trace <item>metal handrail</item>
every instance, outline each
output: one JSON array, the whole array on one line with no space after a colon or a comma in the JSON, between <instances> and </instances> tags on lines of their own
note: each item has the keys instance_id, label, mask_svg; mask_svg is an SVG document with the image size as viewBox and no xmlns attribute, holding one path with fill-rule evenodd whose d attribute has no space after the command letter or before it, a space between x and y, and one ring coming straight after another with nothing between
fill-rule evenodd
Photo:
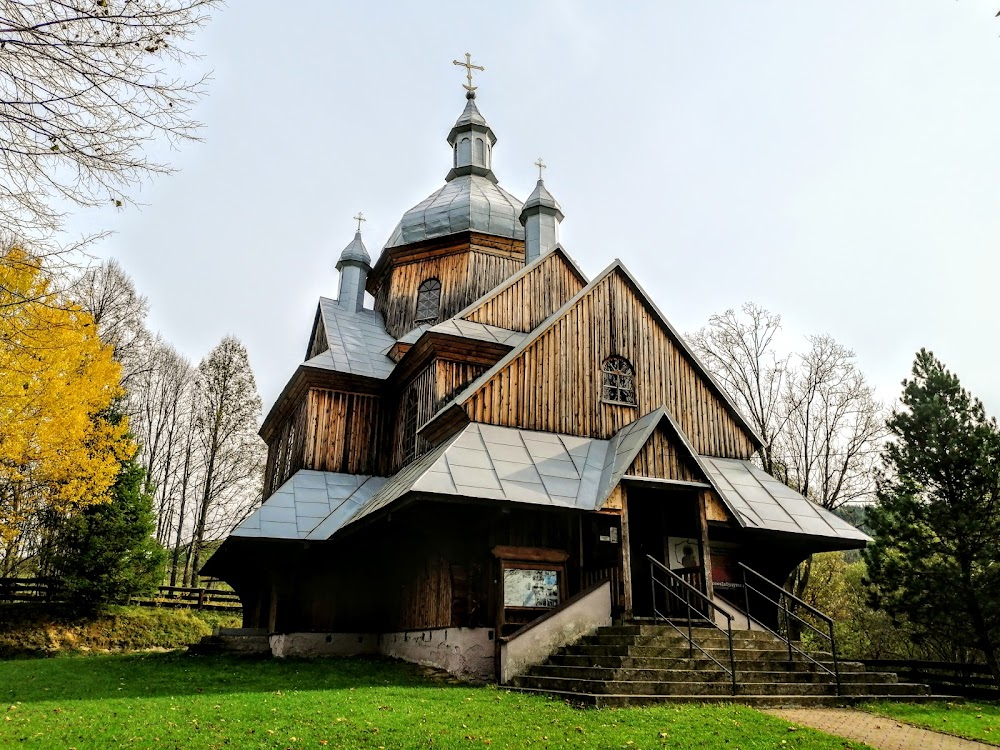
<instances>
[{"instance_id":1,"label":"metal handrail","mask_svg":"<svg viewBox=\"0 0 1000 750\"><path fill-rule=\"evenodd\" d=\"M661 618L682 636L684 632L656 607L656 586L658 585L665 591L681 601L688 609L688 631L686 636L689 649L689 658L693 659L693 652L695 647L730 676L733 696L737 694L737 681L733 643L732 624L733 617L704 594L650 555L646 555L649 561L652 592L652 605L655 623ZM723 630L713 618L698 614L713 627L727 634L730 666L729 670L704 648L693 639L692 624L695 610L689 598L683 597L656 577L655 573L657 568L687 588L715 611L721 613L727 619L727 629Z\"/></svg>"},{"instance_id":2,"label":"metal handrail","mask_svg":"<svg viewBox=\"0 0 1000 750\"><path fill-rule=\"evenodd\" d=\"M835 677L838 697L843 694L836 645L833 619L821 611L792 594L760 573L741 562L736 562L742 570L746 611L747 618L751 619L749 592L751 590L781 609L785 619L785 633L784 637L789 653L789 660L793 661L793 650ZM833 671L799 647L792 644L790 629L790 618L794 618L808 627L821 637L829 641L833 667ZM828 627L828 633L823 632L787 608L789 599L803 607L826 623ZM748 584L746 575L748 572L778 592L778 600L773 599L764 592ZM781 634L772 629L757 618L753 618L759 625L781 639Z\"/></svg>"}]
</instances>

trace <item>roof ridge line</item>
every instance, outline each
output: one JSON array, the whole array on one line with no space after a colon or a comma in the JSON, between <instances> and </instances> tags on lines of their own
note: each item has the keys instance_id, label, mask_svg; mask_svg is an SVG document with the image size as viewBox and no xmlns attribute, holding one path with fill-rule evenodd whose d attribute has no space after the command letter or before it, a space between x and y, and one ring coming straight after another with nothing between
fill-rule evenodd
<instances>
[{"instance_id":1,"label":"roof ridge line","mask_svg":"<svg viewBox=\"0 0 1000 750\"><path fill-rule=\"evenodd\" d=\"M569 263L571 268L585 285L589 284L589 280L578 265L564 248L558 245L551 252L541 256L523 267L517 272L483 295L475 300L462 310L451 317L462 319L486 302L492 299L521 279L543 262L553 253L558 252Z\"/></svg>"},{"instance_id":2,"label":"roof ridge line","mask_svg":"<svg viewBox=\"0 0 1000 750\"><path fill-rule=\"evenodd\" d=\"M518 356L546 330L571 309L584 296L613 271L615 267L620 266L620 261L616 259L611 264L588 284L526 336L524 340L509 352L495 364L473 381L428 419L418 430L418 435L426 430L426 428L438 420L444 413L457 406L461 408L462 403L494 375Z\"/></svg>"}]
</instances>

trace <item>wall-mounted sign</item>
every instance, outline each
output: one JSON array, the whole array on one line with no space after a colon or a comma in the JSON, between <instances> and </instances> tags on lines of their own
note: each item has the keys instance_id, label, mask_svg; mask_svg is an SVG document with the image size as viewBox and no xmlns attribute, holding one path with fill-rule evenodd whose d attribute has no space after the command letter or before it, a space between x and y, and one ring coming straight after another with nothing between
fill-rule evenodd
<instances>
[{"instance_id":1,"label":"wall-mounted sign","mask_svg":"<svg viewBox=\"0 0 1000 750\"><path fill-rule=\"evenodd\" d=\"M503 589L505 607L552 608L558 606L560 601L559 588L560 569L509 568L504 570Z\"/></svg>"},{"instance_id":2,"label":"wall-mounted sign","mask_svg":"<svg viewBox=\"0 0 1000 750\"><path fill-rule=\"evenodd\" d=\"M669 567L674 570L679 569L697 567L701 565L699 550L699 543L697 539L673 537L668 537L667 543L669 560Z\"/></svg>"}]
</instances>

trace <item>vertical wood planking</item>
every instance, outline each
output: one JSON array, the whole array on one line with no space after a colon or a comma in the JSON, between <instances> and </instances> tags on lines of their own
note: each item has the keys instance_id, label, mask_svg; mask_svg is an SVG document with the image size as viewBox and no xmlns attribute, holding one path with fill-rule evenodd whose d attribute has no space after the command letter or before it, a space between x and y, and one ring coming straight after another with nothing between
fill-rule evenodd
<instances>
[{"instance_id":1,"label":"vertical wood planking","mask_svg":"<svg viewBox=\"0 0 1000 750\"><path fill-rule=\"evenodd\" d=\"M726 410L723 402L710 388L677 343L646 308L623 277L612 272L542 334L520 355L471 396L465 407L474 419L507 426L608 438L637 417L665 404L698 453L748 459L754 450L752 442ZM612 353L628 358L635 368L638 408L601 403L600 367ZM654 471L667 471L664 459L650 468Z\"/></svg>"}]
</instances>

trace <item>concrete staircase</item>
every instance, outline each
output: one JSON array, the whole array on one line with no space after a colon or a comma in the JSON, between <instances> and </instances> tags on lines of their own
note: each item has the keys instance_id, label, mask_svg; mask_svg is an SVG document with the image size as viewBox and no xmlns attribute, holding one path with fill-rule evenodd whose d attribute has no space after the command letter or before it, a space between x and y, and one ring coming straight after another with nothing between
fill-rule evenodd
<instances>
[{"instance_id":1,"label":"concrete staircase","mask_svg":"<svg viewBox=\"0 0 1000 750\"><path fill-rule=\"evenodd\" d=\"M680 625L684 636L668 625L627 624L600 628L596 633L558 651L546 662L513 679L510 687L529 692L540 692L598 707L635 705L662 702L736 702L754 705L838 705L879 699L926 700L931 696L926 685L899 683L895 673L869 672L858 662L839 661L841 692L840 696L834 675L796 652L790 661L785 642L764 631L735 631L733 641L738 691L733 696L732 677L697 648L690 659L685 625ZM693 629L695 642L728 669L730 661L727 635L713 628L702 626ZM812 654L828 670L834 669L829 654Z\"/></svg>"},{"instance_id":2,"label":"concrete staircase","mask_svg":"<svg viewBox=\"0 0 1000 750\"><path fill-rule=\"evenodd\" d=\"M271 657L271 650L267 630L263 629L237 628L219 628L213 635L203 637L200 642L189 647L188 652L194 654L226 654L259 657Z\"/></svg>"}]
</instances>

